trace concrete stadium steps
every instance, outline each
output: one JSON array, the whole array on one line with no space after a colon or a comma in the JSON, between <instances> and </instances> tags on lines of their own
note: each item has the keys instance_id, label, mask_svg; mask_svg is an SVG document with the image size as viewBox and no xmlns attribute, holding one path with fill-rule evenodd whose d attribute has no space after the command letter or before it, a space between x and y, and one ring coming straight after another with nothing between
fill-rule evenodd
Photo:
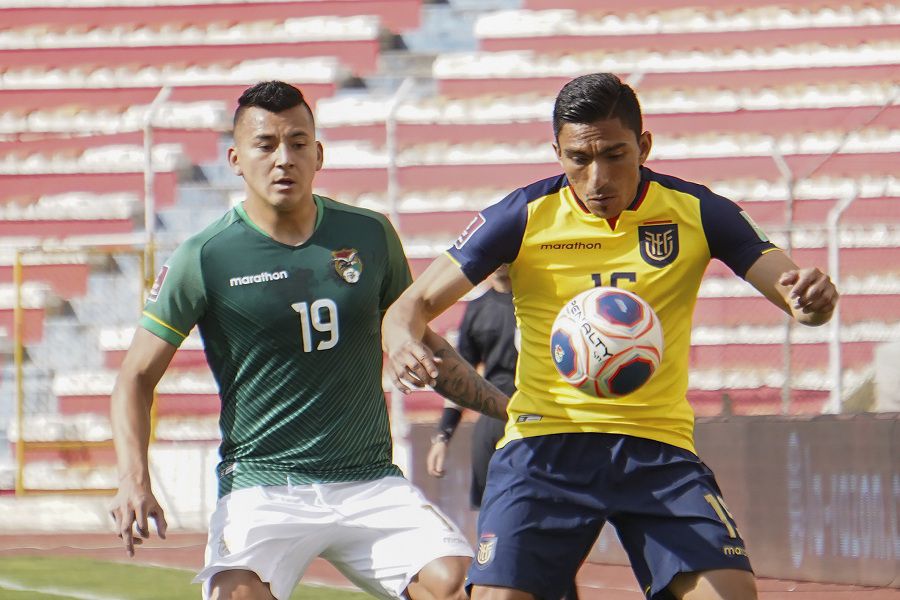
<instances>
[{"instance_id":1,"label":"concrete stadium steps","mask_svg":"<svg viewBox=\"0 0 900 600\"><path fill-rule=\"evenodd\" d=\"M81 134L74 131L70 133L27 134L13 141L0 141L0 161L9 156L19 156L23 159L32 154L49 156L64 155L74 159L87 149L118 145L143 146L143 131L132 131L110 134ZM217 131L205 130L154 128L153 141L155 145L166 144L180 147L184 155L194 164L220 160L219 147L221 133Z\"/></svg>"},{"instance_id":2,"label":"concrete stadium steps","mask_svg":"<svg viewBox=\"0 0 900 600\"><path fill-rule=\"evenodd\" d=\"M760 387L751 389L733 389L709 391L689 390L688 399L697 417L709 417L729 415L777 415L782 413L781 388ZM817 415L822 413L829 399L827 391L792 389L788 415ZM726 393L729 400L726 405L724 398Z\"/></svg>"},{"instance_id":3,"label":"concrete stadium steps","mask_svg":"<svg viewBox=\"0 0 900 600\"><path fill-rule=\"evenodd\" d=\"M742 109L728 112L710 112L652 113L644 115L644 128L657 136L669 137L695 135L703 132L727 134L738 133L755 133L776 136L792 132L799 133L818 130L851 131L866 123L887 129L900 128L900 104L883 109L877 106L853 106L849 107L753 110ZM398 122L397 127L397 142L400 147L443 141L449 144L466 144L491 141L497 143L511 141L551 144L552 132L549 112L543 119L498 123L473 123L459 122L418 123ZM365 124L361 125L342 125L319 127L328 151L328 141L349 141L365 142L377 147L384 146L386 137L384 124Z\"/></svg>"},{"instance_id":4,"label":"concrete stadium steps","mask_svg":"<svg viewBox=\"0 0 900 600\"><path fill-rule=\"evenodd\" d=\"M5 197L14 197L31 196L37 191L43 194L60 194L76 190L101 194L124 192L131 192L144 189L144 173L135 171L124 173L58 173L0 174L0 189ZM175 201L178 174L173 171L159 172L154 173L154 191L156 206L161 209L172 205Z\"/></svg>"},{"instance_id":5,"label":"concrete stadium steps","mask_svg":"<svg viewBox=\"0 0 900 600\"><path fill-rule=\"evenodd\" d=\"M209 368L204 354L202 348L196 349L191 349L179 348L176 352L170 364L170 368L185 370L188 369L196 369L201 370ZM111 369L118 369L121 365L125 355L127 348L111 350L104 351L104 367Z\"/></svg>"},{"instance_id":6,"label":"concrete stadium steps","mask_svg":"<svg viewBox=\"0 0 900 600\"><path fill-rule=\"evenodd\" d=\"M218 414L220 407L220 401L216 391L208 393L158 393L156 401L157 414L161 416L181 416ZM109 393L101 394L79 394L74 391L69 395L58 395L60 413L64 415L74 415L86 413L101 415L109 415Z\"/></svg>"},{"instance_id":7,"label":"concrete stadium steps","mask_svg":"<svg viewBox=\"0 0 900 600\"><path fill-rule=\"evenodd\" d=\"M370 23L360 23L365 31L344 38L339 32L329 40L326 29L340 24L340 20L332 18L327 23L317 19L287 23L282 19L270 21L215 23L208 30L190 22L169 22L150 27L85 28L84 24L64 29L34 27L4 30L6 43L0 47L0 63L7 69L29 67L76 67L81 65L100 64L112 67L131 65L159 65L176 64L188 58L195 64L220 61L223 55L238 55L244 60L283 56L307 58L326 56L337 58L340 63L356 75L369 75L375 72L381 45L377 19L369 19ZM10 37L19 34L24 40L31 36L40 35L46 42L36 46L27 42L16 48ZM319 32L290 31L304 25L306 29L318 28ZM357 22L365 17L355 17ZM309 39L314 35L320 39Z\"/></svg>"},{"instance_id":8,"label":"concrete stadium steps","mask_svg":"<svg viewBox=\"0 0 900 600\"><path fill-rule=\"evenodd\" d=\"M31 87L5 88L0 97L0 110L28 109L29 110L55 108L68 105L119 106L144 105L150 104L159 92L159 86L142 84L136 80L119 83L111 82L104 86L92 86L86 83L79 86L66 88L62 87L48 88L35 84ZM173 87L169 101L178 102L217 101L227 103L230 107L252 81L237 83L183 85ZM318 99L333 95L337 87L337 82L311 82L297 81L291 78L289 82L299 86L312 107Z\"/></svg>"},{"instance_id":9,"label":"concrete stadium steps","mask_svg":"<svg viewBox=\"0 0 900 600\"><path fill-rule=\"evenodd\" d=\"M115 452L111 439L98 442L78 441L42 442L30 442L26 444L26 451L24 455L24 464L28 465L40 463L48 463L61 464L71 469L76 469L84 467L115 466L116 462Z\"/></svg>"},{"instance_id":10,"label":"concrete stadium steps","mask_svg":"<svg viewBox=\"0 0 900 600\"><path fill-rule=\"evenodd\" d=\"M23 265L23 281L33 281L45 283L50 287L55 295L67 300L77 296L83 296L87 291L87 284L90 267L85 261L78 263L65 263L27 264ZM0 264L0 285L13 283L13 264Z\"/></svg>"},{"instance_id":11,"label":"concrete stadium steps","mask_svg":"<svg viewBox=\"0 0 900 600\"><path fill-rule=\"evenodd\" d=\"M900 35L900 25L872 25L868 26L858 26L711 32L660 33L614 35L557 35L494 37L482 37L479 41L480 49L491 52L518 50L531 50L542 53L563 52L582 52L609 49L618 52L626 50L678 51L717 50L728 51L742 49L773 49L783 46L786 39L792 44L856 45L868 42L894 40Z\"/></svg>"},{"instance_id":12,"label":"concrete stadium steps","mask_svg":"<svg viewBox=\"0 0 900 600\"><path fill-rule=\"evenodd\" d=\"M900 223L900 197L869 197L858 199L842 214L841 225L859 225L883 223ZM802 225L823 224L828 213L838 202L834 199L825 199L817 200L802 199L794 201L794 222ZM786 200L756 202L745 201L739 204L764 228L784 223L787 205Z\"/></svg>"},{"instance_id":13,"label":"concrete stadium steps","mask_svg":"<svg viewBox=\"0 0 900 600\"><path fill-rule=\"evenodd\" d=\"M782 343L755 344L741 343L714 345L702 345L694 343L691 348L690 357L691 365L708 370L720 368L732 370L743 369L779 369L782 365ZM791 359L795 369L805 370L810 369L827 370L829 358L829 347L827 342L792 344ZM842 357L842 365L844 369L862 370L872 363L875 349L881 342L872 341L849 342L845 341L841 343Z\"/></svg>"},{"instance_id":14,"label":"concrete stadium steps","mask_svg":"<svg viewBox=\"0 0 900 600\"><path fill-rule=\"evenodd\" d=\"M896 65L863 65L859 66L799 67L775 69L712 71L648 72L641 74L637 88L642 94L654 90L677 88L721 88L735 90L776 86L853 82L861 83L890 81L896 77ZM438 93L452 97L466 97L481 96L487 93L510 95L528 94L555 95L573 77L562 75L538 75L514 77L462 77L448 76L435 77ZM627 79L637 73L626 70L617 72L620 77ZM592 69L585 69L583 75Z\"/></svg>"},{"instance_id":15,"label":"concrete stadium steps","mask_svg":"<svg viewBox=\"0 0 900 600\"><path fill-rule=\"evenodd\" d=\"M475 23L475 35L482 50L501 51L525 49L543 51L581 51L609 47L618 51L630 49L673 50L711 50L745 48L759 49L783 46L786 39L793 43L825 43L837 45L853 45L861 42L897 38L897 24L888 2L870 3L861 10L850 11L846 4L832 7L809 5L799 7L787 2L771 2L761 6L745 6L728 9L681 5L674 9L620 6L606 14L596 7L581 11L569 9L562 3L555 3L554 10L508 10L482 15Z\"/></svg>"},{"instance_id":16,"label":"concrete stadium steps","mask_svg":"<svg viewBox=\"0 0 900 600\"><path fill-rule=\"evenodd\" d=\"M11 27L21 27L33 25L68 25L79 23L96 27L129 23L151 25L179 22L200 24L220 22L235 22L323 16L343 16L370 15L377 16L386 28L397 33L418 27L422 0L344 0L258 1L250 0L242 2L225 2L190 5L164 2L135 5L112 3L81 7L42 6L38 1L27 7L0 9L0 21Z\"/></svg>"},{"instance_id":17,"label":"concrete stadium steps","mask_svg":"<svg viewBox=\"0 0 900 600\"><path fill-rule=\"evenodd\" d=\"M447 246L460 235L463 230L479 212L476 210L461 210L457 211L431 212L416 213L412 212L402 212L398 214L398 220L393 224L402 235L410 235L426 237L438 237L442 235L446 236ZM489 201L486 197L485 207ZM493 201L500 198L492 198Z\"/></svg>"},{"instance_id":18,"label":"concrete stadium steps","mask_svg":"<svg viewBox=\"0 0 900 600\"><path fill-rule=\"evenodd\" d=\"M595 12L600 13L621 11L621 3L615 0L522 0L522 8L534 10L557 9L572 9L581 12ZM691 0L690 6L700 10L725 10L732 11L743 9L761 7L769 7L790 9L795 5L788 0ZM665 10L683 8L685 4L684 0L641 0L640 6L642 10L647 11ZM817 0L816 6L837 8L866 6L863 2L856 0Z\"/></svg>"},{"instance_id":19,"label":"concrete stadium steps","mask_svg":"<svg viewBox=\"0 0 900 600\"><path fill-rule=\"evenodd\" d=\"M135 225L132 219L115 218L103 219L68 219L64 218L56 220L39 219L27 220L0 220L0 236L37 236L49 238L63 238L71 236L90 235L100 235L130 233L136 230Z\"/></svg>"},{"instance_id":20,"label":"concrete stadium steps","mask_svg":"<svg viewBox=\"0 0 900 600\"><path fill-rule=\"evenodd\" d=\"M885 274L898 272L898 266L900 259L900 247L893 246L883 247L842 247L840 254L840 266L842 278L853 274L861 276L880 272ZM826 269L828 264L827 251L826 247L810 248L794 248L790 253L798 265L815 266ZM717 277L731 275L730 269L719 261L713 261L706 270L707 275Z\"/></svg>"},{"instance_id":21,"label":"concrete stadium steps","mask_svg":"<svg viewBox=\"0 0 900 600\"><path fill-rule=\"evenodd\" d=\"M42 339L46 314L46 309L42 308L24 308L23 312L22 335L25 345L37 343ZM0 329L5 330L11 339L15 321L13 308L0 308Z\"/></svg>"},{"instance_id":22,"label":"concrete stadium steps","mask_svg":"<svg viewBox=\"0 0 900 600\"><path fill-rule=\"evenodd\" d=\"M738 326L742 324L750 326L774 326L784 321L784 314L761 296L738 297L699 298L694 313L694 326ZM840 300L840 312L842 321L845 326L860 323L900 323L900 295L894 294L843 294ZM801 261L800 264L815 264Z\"/></svg>"}]
</instances>

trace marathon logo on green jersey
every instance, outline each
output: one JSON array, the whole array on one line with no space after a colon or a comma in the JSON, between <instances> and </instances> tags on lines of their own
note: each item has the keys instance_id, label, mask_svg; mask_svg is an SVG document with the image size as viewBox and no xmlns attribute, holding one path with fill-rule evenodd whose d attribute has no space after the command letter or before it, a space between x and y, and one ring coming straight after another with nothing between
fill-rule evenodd
<instances>
[{"instance_id":1,"label":"marathon logo on green jersey","mask_svg":"<svg viewBox=\"0 0 900 600\"><path fill-rule=\"evenodd\" d=\"M281 271L271 272L262 272L258 274L234 277L229 280L229 285L232 287L280 280L288 278L289 274L285 269Z\"/></svg>"}]
</instances>

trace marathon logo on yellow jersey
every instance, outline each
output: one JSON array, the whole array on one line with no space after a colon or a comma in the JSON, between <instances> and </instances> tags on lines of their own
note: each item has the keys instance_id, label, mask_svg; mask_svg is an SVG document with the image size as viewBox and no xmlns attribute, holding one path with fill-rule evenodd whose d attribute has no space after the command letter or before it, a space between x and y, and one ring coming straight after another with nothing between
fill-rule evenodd
<instances>
[{"instance_id":1,"label":"marathon logo on yellow jersey","mask_svg":"<svg viewBox=\"0 0 900 600\"><path fill-rule=\"evenodd\" d=\"M640 253L643 260L652 266L660 268L671 264L678 257L679 248L678 225L673 223L640 225L638 231Z\"/></svg>"}]
</instances>

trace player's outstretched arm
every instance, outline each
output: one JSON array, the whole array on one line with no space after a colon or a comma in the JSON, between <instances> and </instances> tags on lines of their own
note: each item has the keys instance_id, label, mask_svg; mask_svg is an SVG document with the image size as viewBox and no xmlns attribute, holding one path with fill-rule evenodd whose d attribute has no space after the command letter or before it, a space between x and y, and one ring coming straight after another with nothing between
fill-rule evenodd
<instances>
[{"instance_id":1,"label":"player's outstretched arm","mask_svg":"<svg viewBox=\"0 0 900 600\"><path fill-rule=\"evenodd\" d=\"M509 399L506 395L480 375L471 364L460 356L446 340L427 328L425 335L424 342L438 360L438 374L433 386L436 391L459 406L472 409L504 421L508 418L506 409Z\"/></svg>"},{"instance_id":2,"label":"player's outstretched arm","mask_svg":"<svg viewBox=\"0 0 900 600\"><path fill-rule=\"evenodd\" d=\"M150 411L154 390L169 364L177 348L146 330L138 327L118 375L111 397L111 422L118 464L119 488L110 508L118 536L122 539L127 555L134 556L134 547L149 537L148 517L154 519L159 536L164 539L167 525L163 511L151 490L148 460L148 448L150 433ZM134 537L134 525L140 537Z\"/></svg>"},{"instance_id":3,"label":"player's outstretched arm","mask_svg":"<svg viewBox=\"0 0 900 600\"><path fill-rule=\"evenodd\" d=\"M761 256L746 273L745 279L768 298L771 302L789 314L798 322L805 325L816 326L826 323L830 320L839 298L839 293L828 275L817 268L799 268L788 255L780 251L773 251Z\"/></svg>"},{"instance_id":4,"label":"player's outstretched arm","mask_svg":"<svg viewBox=\"0 0 900 600\"><path fill-rule=\"evenodd\" d=\"M445 255L441 255L433 261L421 275L397 299L386 311L382 324L382 343L387 356L387 371L394 385L403 392L408 392L412 389L435 385L438 371L432 350L423 343L428 322L443 312L473 287L460 268Z\"/></svg>"}]
</instances>

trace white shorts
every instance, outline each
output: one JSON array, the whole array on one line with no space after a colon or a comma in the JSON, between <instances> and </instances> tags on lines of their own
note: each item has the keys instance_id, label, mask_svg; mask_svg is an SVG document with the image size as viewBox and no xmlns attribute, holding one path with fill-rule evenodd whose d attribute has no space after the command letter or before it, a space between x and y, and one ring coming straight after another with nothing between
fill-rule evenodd
<instances>
[{"instance_id":1,"label":"white shorts","mask_svg":"<svg viewBox=\"0 0 900 600\"><path fill-rule=\"evenodd\" d=\"M220 571L239 569L254 571L278 600L287 600L312 560L319 555L331 563L361 589L378 598L399 599L417 572L434 559L450 556L473 557L472 549L458 528L439 509L428 502L418 489L402 477L388 477L377 481L256 487L237 490L219 500L211 518L205 566L193 582L203 582L204 598L209 598L211 577Z\"/></svg>"}]
</instances>

